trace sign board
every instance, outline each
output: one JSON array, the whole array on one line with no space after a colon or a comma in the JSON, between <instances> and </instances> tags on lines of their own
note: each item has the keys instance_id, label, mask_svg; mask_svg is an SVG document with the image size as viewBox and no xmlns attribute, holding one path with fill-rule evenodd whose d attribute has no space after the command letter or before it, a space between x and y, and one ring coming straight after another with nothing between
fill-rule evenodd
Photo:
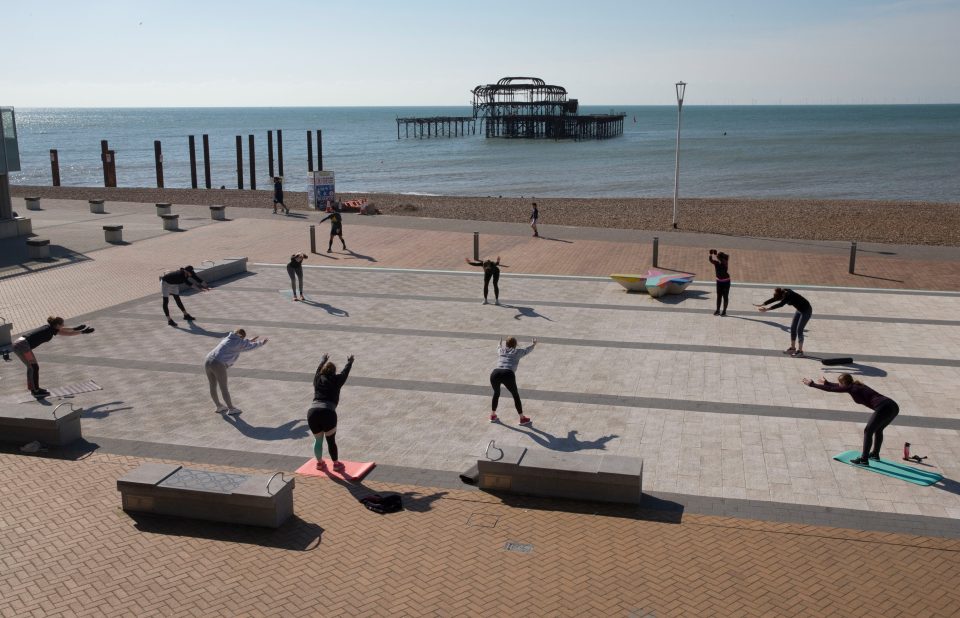
<instances>
[{"instance_id":1,"label":"sign board","mask_svg":"<svg viewBox=\"0 0 960 618\"><path fill-rule=\"evenodd\" d=\"M5 174L20 171L20 161L14 111L12 107L0 107L0 150L0 174Z\"/></svg>"},{"instance_id":2,"label":"sign board","mask_svg":"<svg viewBox=\"0 0 960 618\"><path fill-rule=\"evenodd\" d=\"M333 202L336 198L334 172L326 170L324 171L318 171L308 172L308 183L307 190L309 207L315 209L320 209L324 208L327 202Z\"/></svg>"}]
</instances>

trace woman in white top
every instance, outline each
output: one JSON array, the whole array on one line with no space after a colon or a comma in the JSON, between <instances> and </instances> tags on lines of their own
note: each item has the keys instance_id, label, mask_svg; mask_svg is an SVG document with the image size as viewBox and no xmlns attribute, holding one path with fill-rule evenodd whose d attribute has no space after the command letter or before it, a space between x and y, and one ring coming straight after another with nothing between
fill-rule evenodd
<instances>
[{"instance_id":1,"label":"woman in white top","mask_svg":"<svg viewBox=\"0 0 960 618\"><path fill-rule=\"evenodd\" d=\"M522 404L517 387L515 373L520 359L532 351L536 345L537 341L535 337L530 346L522 349L517 348L517 340L513 337L508 337L504 346L504 342L501 338L498 348L498 362L496 368L491 372L490 381L494 391L492 402L492 411L490 417L490 422L500 422L496 413L501 391L501 386L506 386L513 397L519 420L520 425L531 425L531 419L523 415Z\"/></svg>"}]
</instances>

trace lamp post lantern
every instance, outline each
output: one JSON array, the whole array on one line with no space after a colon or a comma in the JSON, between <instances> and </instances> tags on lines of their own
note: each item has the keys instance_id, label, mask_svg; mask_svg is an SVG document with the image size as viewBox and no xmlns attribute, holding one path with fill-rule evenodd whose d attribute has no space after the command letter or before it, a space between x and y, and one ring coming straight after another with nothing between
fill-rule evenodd
<instances>
[{"instance_id":1,"label":"lamp post lantern","mask_svg":"<svg viewBox=\"0 0 960 618\"><path fill-rule=\"evenodd\" d=\"M684 98L686 83L681 81L675 84L678 107L678 117L676 147L675 174L675 182L673 206L673 228L677 229L677 209L678 199L679 177L679 155L680 139L681 117L682 107Z\"/></svg>"}]
</instances>

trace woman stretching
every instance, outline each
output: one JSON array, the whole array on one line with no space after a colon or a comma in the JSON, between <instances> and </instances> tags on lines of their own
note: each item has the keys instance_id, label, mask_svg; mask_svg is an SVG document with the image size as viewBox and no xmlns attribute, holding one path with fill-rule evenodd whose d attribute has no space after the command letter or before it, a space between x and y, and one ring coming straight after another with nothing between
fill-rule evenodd
<instances>
[{"instance_id":1,"label":"woman stretching","mask_svg":"<svg viewBox=\"0 0 960 618\"><path fill-rule=\"evenodd\" d=\"M301 301L305 300L303 293L303 272L302 263L308 256L304 253L297 253L292 255L286 269L291 281L291 285L293 294L293 301ZM297 295L297 280L299 283L299 298Z\"/></svg>"},{"instance_id":2,"label":"woman stretching","mask_svg":"<svg viewBox=\"0 0 960 618\"><path fill-rule=\"evenodd\" d=\"M802 379L804 384L824 391L849 393L855 402L870 408L873 412L864 430L864 437L861 457L851 460L853 464L869 466L869 459L879 460L881 447L883 440L883 430L892 422L899 412L898 404L891 399L875 391L861 382L855 379L849 374L844 373L839 376L836 384L821 378L815 382L807 378Z\"/></svg>"},{"instance_id":3,"label":"woman stretching","mask_svg":"<svg viewBox=\"0 0 960 618\"><path fill-rule=\"evenodd\" d=\"M512 395L519 418L519 425L531 425L531 419L523 415L522 404L516 382L515 374L520 359L531 352L537 344L536 338L532 339L532 343L528 348L518 349L516 337L508 337L505 346L502 338L498 346L498 362L496 368L491 372L490 381L493 388L492 411L490 417L490 422L498 422L499 418L496 413L501 391L501 385L505 386Z\"/></svg>"},{"instance_id":4,"label":"woman stretching","mask_svg":"<svg viewBox=\"0 0 960 618\"><path fill-rule=\"evenodd\" d=\"M341 389L347 379L355 356L350 355L342 372L337 375L335 363L328 362L329 356L324 353L317 368L314 379L314 399L307 416L309 427L315 438L314 453L317 462L316 467L319 471L325 467L323 460L323 441L325 437L335 471L343 473L345 467L338 459L338 449L335 439L337 424L337 408Z\"/></svg>"},{"instance_id":5,"label":"woman stretching","mask_svg":"<svg viewBox=\"0 0 960 618\"><path fill-rule=\"evenodd\" d=\"M39 366L33 350L40 345L49 341L56 335L70 336L93 333L95 329L82 324L73 328L64 327L64 318L50 316L47 320L47 325L25 332L13 343L12 348L17 357L26 365L27 373L27 383L30 393L37 398L42 398L48 396L50 392L39 386Z\"/></svg>"},{"instance_id":6,"label":"woman stretching","mask_svg":"<svg viewBox=\"0 0 960 618\"><path fill-rule=\"evenodd\" d=\"M716 280L716 291L717 295L715 315L726 316L726 312L729 299L729 293L731 285L731 279L728 270L728 265L729 257L726 253L711 249L708 258L715 268ZM717 255L715 260L713 255ZM721 300L722 302L722 311L721 308Z\"/></svg>"},{"instance_id":7,"label":"woman stretching","mask_svg":"<svg viewBox=\"0 0 960 618\"><path fill-rule=\"evenodd\" d=\"M482 267L484 271L484 300L482 304L488 304L488 294L490 282L492 278L495 297L495 304L499 306L499 289L498 284L500 273L500 269L509 267L500 263L500 257L498 256L495 262L491 260L475 261L466 258L466 261L469 265Z\"/></svg>"},{"instance_id":8,"label":"woman stretching","mask_svg":"<svg viewBox=\"0 0 960 618\"><path fill-rule=\"evenodd\" d=\"M235 416L241 414L241 410L234 407L228 390L227 369L237 361L241 352L247 351L263 346L269 341L265 338L260 341L258 335L247 341L245 329L240 328L230 333L205 357L204 370L208 380L211 397L216 405L216 412L221 413L225 412ZM218 385L226 405L221 404L217 391Z\"/></svg>"},{"instance_id":9,"label":"woman stretching","mask_svg":"<svg viewBox=\"0 0 960 618\"><path fill-rule=\"evenodd\" d=\"M347 250L342 231L342 217L340 213L336 211L335 210L319 221L320 224L329 219L331 220L331 227L327 253L332 252L332 244L335 237L339 237L343 247L343 250Z\"/></svg>"},{"instance_id":10,"label":"woman stretching","mask_svg":"<svg viewBox=\"0 0 960 618\"><path fill-rule=\"evenodd\" d=\"M808 300L790 289L776 288L773 297L756 306L761 313L772 309L776 309L785 305L792 305L796 310L791 325L791 343L789 348L783 352L795 356L803 356L804 332L805 327L812 315L812 307ZM769 303L777 302L777 304L766 307Z\"/></svg>"}]
</instances>

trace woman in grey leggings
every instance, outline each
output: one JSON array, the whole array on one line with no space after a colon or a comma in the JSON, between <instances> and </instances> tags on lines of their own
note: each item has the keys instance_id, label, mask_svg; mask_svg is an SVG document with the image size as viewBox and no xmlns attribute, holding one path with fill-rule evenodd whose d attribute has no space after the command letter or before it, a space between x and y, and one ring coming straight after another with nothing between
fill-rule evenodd
<instances>
[{"instance_id":1,"label":"woman in grey leggings","mask_svg":"<svg viewBox=\"0 0 960 618\"><path fill-rule=\"evenodd\" d=\"M205 357L204 369L209 382L210 394L216 406L216 413L226 412L231 415L240 415L241 410L233 406L227 386L227 369L235 363L240 353L260 347L266 344L269 339L258 340L259 336L248 340L244 329L240 328L230 333ZM226 405L220 402L217 390L218 385Z\"/></svg>"}]
</instances>

